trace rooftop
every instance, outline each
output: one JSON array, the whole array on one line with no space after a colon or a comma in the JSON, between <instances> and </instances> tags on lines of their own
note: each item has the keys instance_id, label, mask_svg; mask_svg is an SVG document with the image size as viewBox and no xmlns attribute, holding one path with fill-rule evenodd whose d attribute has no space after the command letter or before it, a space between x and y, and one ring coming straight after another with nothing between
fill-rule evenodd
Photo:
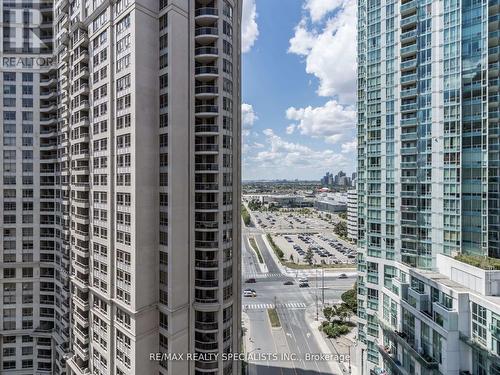
<instances>
[{"instance_id":1,"label":"rooftop","mask_svg":"<svg viewBox=\"0 0 500 375\"><path fill-rule=\"evenodd\" d=\"M480 268L484 270L500 270L500 259L493 258L489 257L484 257L476 255L460 254L456 256L453 259L463 262L472 266Z\"/></svg>"}]
</instances>

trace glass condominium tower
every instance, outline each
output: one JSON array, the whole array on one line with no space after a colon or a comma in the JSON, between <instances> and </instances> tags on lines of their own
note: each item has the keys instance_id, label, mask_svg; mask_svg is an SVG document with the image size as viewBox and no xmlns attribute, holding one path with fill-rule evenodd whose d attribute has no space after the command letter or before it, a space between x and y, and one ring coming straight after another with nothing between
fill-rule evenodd
<instances>
[{"instance_id":1,"label":"glass condominium tower","mask_svg":"<svg viewBox=\"0 0 500 375\"><path fill-rule=\"evenodd\" d=\"M21 13L42 14L43 20L37 28L51 49L31 52L52 58L52 63L43 67L2 65L2 162L0 289L2 294L0 344L0 374L94 374L98 375L151 374L238 374L241 365L216 355L240 350L240 115L240 42L241 0L49 0L2 1L4 23L6 8L18 6ZM193 353L199 360L177 360L157 353ZM5 36L16 39L4 26L4 55L27 52L7 49ZM29 14L23 22L30 25Z\"/></svg>"},{"instance_id":2,"label":"glass condominium tower","mask_svg":"<svg viewBox=\"0 0 500 375\"><path fill-rule=\"evenodd\" d=\"M358 0L358 284L358 323L362 359L366 369L391 373L458 374L460 368L475 374L498 373L485 365L483 371L461 361L466 359L479 364L474 350L464 343L469 335L473 341L479 336L476 322L469 325L463 320L468 315L473 323L479 314L473 302L461 305L460 294L474 289L473 272L469 272L470 279L458 278L455 270L461 265L447 266L460 253L500 259L500 217L499 36L499 1L477 0ZM498 345L485 332L484 338L488 361ZM484 306L492 301L486 297L497 293L483 292L477 297L472 291L467 295L484 299ZM490 319L496 306L486 307ZM449 310L444 313L437 310L443 305ZM463 310L463 318L453 314Z\"/></svg>"}]
</instances>

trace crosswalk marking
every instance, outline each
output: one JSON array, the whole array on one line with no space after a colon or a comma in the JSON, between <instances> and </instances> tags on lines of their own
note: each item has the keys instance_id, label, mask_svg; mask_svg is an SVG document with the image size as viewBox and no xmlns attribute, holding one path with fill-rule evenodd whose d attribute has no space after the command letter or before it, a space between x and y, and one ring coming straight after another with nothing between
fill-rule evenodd
<instances>
[{"instance_id":1,"label":"crosswalk marking","mask_svg":"<svg viewBox=\"0 0 500 375\"><path fill-rule=\"evenodd\" d=\"M250 304L243 304L243 306L242 306L244 310L254 310L265 309L274 308L275 306L276 305L269 303L252 303ZM296 309L303 309L307 308L305 303L297 302L292 302L290 303L278 303L276 306L277 308Z\"/></svg>"},{"instance_id":2,"label":"crosswalk marking","mask_svg":"<svg viewBox=\"0 0 500 375\"><path fill-rule=\"evenodd\" d=\"M254 273L250 272L252 273L246 273L243 275L247 278L287 278L287 276L280 273Z\"/></svg>"}]
</instances>

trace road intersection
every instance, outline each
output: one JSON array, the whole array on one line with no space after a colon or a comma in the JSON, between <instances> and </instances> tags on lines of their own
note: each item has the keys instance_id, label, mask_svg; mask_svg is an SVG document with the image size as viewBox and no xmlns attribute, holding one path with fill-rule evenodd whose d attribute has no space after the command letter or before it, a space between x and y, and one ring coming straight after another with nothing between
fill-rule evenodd
<instances>
[{"instance_id":1,"label":"road intersection","mask_svg":"<svg viewBox=\"0 0 500 375\"><path fill-rule=\"evenodd\" d=\"M352 288L355 281L355 271L345 272L349 277L344 279L337 278L342 270L322 274L321 270L292 271L283 267L277 260L269 247L262 231L255 227L248 231L244 228L242 243L242 276L244 281L250 278L255 278L257 283L247 284L243 283L241 287L255 289L257 297L243 297L243 322L245 330L245 350L257 358L249 361L248 375L304 375L343 374L339 362L347 361L346 357L324 360L319 355L333 354L317 329L319 322L315 319L321 316L321 306L324 298L325 304L339 303L342 293ZM281 324L281 328L272 328L267 315L267 308L276 308ZM255 253L249 245L247 238L250 234L254 237L266 266L261 268ZM310 288L298 288L298 278L308 276ZM277 353L278 357L270 358L266 353ZM293 281L293 285L283 285L287 281Z\"/></svg>"}]
</instances>

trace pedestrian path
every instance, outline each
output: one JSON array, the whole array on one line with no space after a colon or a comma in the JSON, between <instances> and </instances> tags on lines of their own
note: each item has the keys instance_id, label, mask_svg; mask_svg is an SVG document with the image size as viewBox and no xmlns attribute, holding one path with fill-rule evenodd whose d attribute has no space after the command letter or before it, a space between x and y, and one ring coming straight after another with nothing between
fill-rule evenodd
<instances>
[{"instance_id":1,"label":"pedestrian path","mask_svg":"<svg viewBox=\"0 0 500 375\"><path fill-rule=\"evenodd\" d=\"M307 308L305 303L297 302L292 302L290 303L279 303L275 306L274 304L270 303L256 303L246 304L244 303L242 304L243 310L256 310L274 308L299 309L303 309Z\"/></svg>"}]
</instances>

